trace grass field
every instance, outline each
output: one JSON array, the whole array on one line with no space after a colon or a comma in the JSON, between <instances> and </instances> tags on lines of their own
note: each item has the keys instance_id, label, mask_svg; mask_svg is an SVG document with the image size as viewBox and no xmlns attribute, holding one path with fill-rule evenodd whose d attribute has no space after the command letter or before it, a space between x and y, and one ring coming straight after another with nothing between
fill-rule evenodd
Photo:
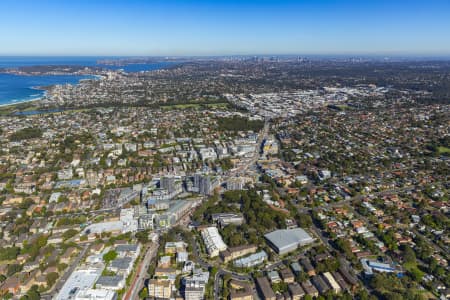
<instances>
[{"instance_id":1,"label":"grass field","mask_svg":"<svg viewBox=\"0 0 450 300\"><path fill-rule=\"evenodd\" d=\"M438 153L441 154L450 154L450 148L443 146L439 146L437 149Z\"/></svg>"},{"instance_id":2,"label":"grass field","mask_svg":"<svg viewBox=\"0 0 450 300\"><path fill-rule=\"evenodd\" d=\"M228 104L229 103L215 103L211 104L193 103L186 103L188 104L183 104L167 105L161 106L161 109L165 110L182 109L186 109L190 108L194 109L209 108L226 108Z\"/></svg>"}]
</instances>

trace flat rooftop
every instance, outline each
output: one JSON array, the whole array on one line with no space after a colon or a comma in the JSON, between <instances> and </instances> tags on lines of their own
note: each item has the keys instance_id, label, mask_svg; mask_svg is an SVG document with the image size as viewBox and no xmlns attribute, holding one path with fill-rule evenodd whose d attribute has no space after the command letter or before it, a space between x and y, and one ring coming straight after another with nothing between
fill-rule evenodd
<instances>
[{"instance_id":1,"label":"flat rooftop","mask_svg":"<svg viewBox=\"0 0 450 300\"><path fill-rule=\"evenodd\" d=\"M103 270L100 268L87 268L85 269L80 269L73 272L69 277L61 289L56 298L56 300L61 300L74 299L76 294L81 290L84 290L92 288L94 284L101 275Z\"/></svg>"},{"instance_id":2,"label":"flat rooftop","mask_svg":"<svg viewBox=\"0 0 450 300\"><path fill-rule=\"evenodd\" d=\"M295 228L293 229L287 229L277 230L272 232L265 235L265 238L277 248L281 252L286 249L300 245L308 244L313 242L314 240L306 231L300 228Z\"/></svg>"}]
</instances>

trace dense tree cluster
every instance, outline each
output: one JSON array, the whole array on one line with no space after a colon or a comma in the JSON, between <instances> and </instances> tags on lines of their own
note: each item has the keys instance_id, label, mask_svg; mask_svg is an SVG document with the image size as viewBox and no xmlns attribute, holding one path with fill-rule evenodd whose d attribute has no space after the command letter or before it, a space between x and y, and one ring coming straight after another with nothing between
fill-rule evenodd
<instances>
[{"instance_id":1,"label":"dense tree cluster","mask_svg":"<svg viewBox=\"0 0 450 300\"><path fill-rule=\"evenodd\" d=\"M42 131L40 128L24 128L11 134L9 138L10 138L11 141L18 141L35 138L39 138L42 137L43 132Z\"/></svg>"},{"instance_id":2,"label":"dense tree cluster","mask_svg":"<svg viewBox=\"0 0 450 300\"><path fill-rule=\"evenodd\" d=\"M260 120L250 120L246 118L235 116L231 117L229 117L219 118L217 121L218 125L218 129L224 131L252 131L256 132L261 130L262 129L264 125L264 121Z\"/></svg>"}]
</instances>

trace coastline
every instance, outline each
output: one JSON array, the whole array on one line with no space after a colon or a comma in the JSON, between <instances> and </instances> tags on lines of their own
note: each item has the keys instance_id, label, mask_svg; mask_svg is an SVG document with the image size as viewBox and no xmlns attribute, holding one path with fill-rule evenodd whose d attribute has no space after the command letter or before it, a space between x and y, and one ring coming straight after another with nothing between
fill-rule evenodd
<instances>
[{"instance_id":1,"label":"coastline","mask_svg":"<svg viewBox=\"0 0 450 300\"><path fill-rule=\"evenodd\" d=\"M46 86L31 86L30 89L42 92L43 90L43 94L41 96L32 98L16 99L7 100L10 102L8 103L4 103L0 104L0 108L9 107L27 103L35 102L40 101L46 97L48 93ZM82 80L89 79L100 80L104 77L100 75L96 75L90 74L88 75L83 75L81 76L86 76L89 78L85 78L79 79L77 83L74 83L77 85L83 82L82 81ZM59 76L57 75L52 75L55 76ZM55 84L54 85L50 85L50 86L54 86ZM14 75L16 74L12 74L10 75ZM79 75L75 75L73 76L77 76ZM39 76L41 75L36 75Z\"/></svg>"},{"instance_id":2,"label":"coastline","mask_svg":"<svg viewBox=\"0 0 450 300\"><path fill-rule=\"evenodd\" d=\"M38 101L42 100L45 96L45 95L43 96L38 98L34 98L26 100L13 100L17 102L14 102L10 103L0 104L0 108L3 107L13 106L26 103Z\"/></svg>"},{"instance_id":3,"label":"coastline","mask_svg":"<svg viewBox=\"0 0 450 300\"><path fill-rule=\"evenodd\" d=\"M39 101L46 97L48 92L47 91L47 90L41 87L37 86L33 86L29 88L35 90L39 91L43 91L43 93L41 96L33 98L27 99L14 99L9 101L14 101L16 102L0 104L0 108L3 107L12 106L26 103Z\"/></svg>"}]
</instances>

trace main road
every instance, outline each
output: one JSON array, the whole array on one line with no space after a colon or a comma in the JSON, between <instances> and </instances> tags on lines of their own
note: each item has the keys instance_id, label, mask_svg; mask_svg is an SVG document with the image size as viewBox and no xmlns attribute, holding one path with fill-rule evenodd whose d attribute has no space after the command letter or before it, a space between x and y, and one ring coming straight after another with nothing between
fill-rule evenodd
<instances>
[{"instance_id":1,"label":"main road","mask_svg":"<svg viewBox=\"0 0 450 300\"><path fill-rule=\"evenodd\" d=\"M238 167L229 171L227 174L228 177L233 177L237 175L246 171L249 167L253 165L257 162L261 155L261 151L263 144L264 140L267 139L270 127L269 121L266 121L263 128L259 134L258 137L255 150L251 158L245 161L245 163Z\"/></svg>"},{"instance_id":2,"label":"main road","mask_svg":"<svg viewBox=\"0 0 450 300\"><path fill-rule=\"evenodd\" d=\"M43 294L41 294L41 298L44 299L56 299L59 291L60 291L63 286L68 278L73 272L79 264L81 260L82 260L86 253L89 248L90 244L85 244L83 248L80 252L76 259L71 263L70 267L68 267L63 275L58 281L51 289L51 290Z\"/></svg>"},{"instance_id":3,"label":"main road","mask_svg":"<svg viewBox=\"0 0 450 300\"><path fill-rule=\"evenodd\" d=\"M155 256L159 245L158 243L152 243L149 247L145 249L146 253L145 253L144 257L138 266L134 279L130 287L125 295L123 299L126 300L130 300L139 299L139 291L144 287L145 281L147 278L147 271L152 260Z\"/></svg>"}]
</instances>

